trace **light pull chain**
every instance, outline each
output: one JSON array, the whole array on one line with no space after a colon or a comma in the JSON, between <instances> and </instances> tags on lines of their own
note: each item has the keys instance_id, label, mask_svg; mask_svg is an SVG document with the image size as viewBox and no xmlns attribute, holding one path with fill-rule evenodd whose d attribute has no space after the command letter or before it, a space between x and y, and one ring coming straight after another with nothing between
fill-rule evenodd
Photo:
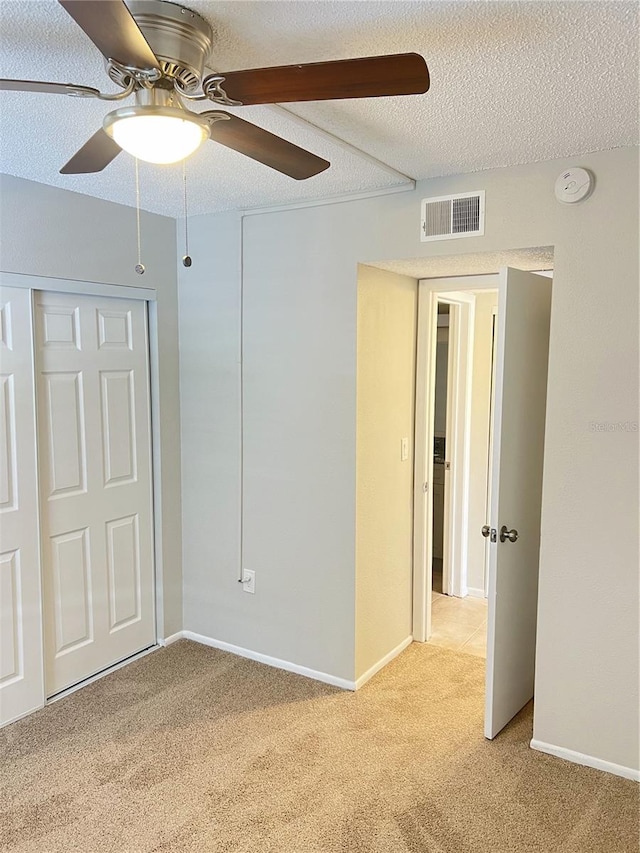
<instances>
[{"instance_id":1,"label":"light pull chain","mask_svg":"<svg viewBox=\"0 0 640 853\"><path fill-rule=\"evenodd\" d=\"M136 199L136 214L137 236L137 263L135 267L135 272L141 275L145 273L145 267L141 260L141 239L140 216L140 200L139 177L139 169L138 158L135 158L135 177Z\"/></svg>"},{"instance_id":2,"label":"light pull chain","mask_svg":"<svg viewBox=\"0 0 640 853\"><path fill-rule=\"evenodd\" d=\"M192 259L189 253L188 226L187 186L186 171L186 160L182 160L183 182L183 203L184 225L185 249L185 253L182 259L183 265L186 267L191 267L192 263Z\"/></svg>"}]
</instances>

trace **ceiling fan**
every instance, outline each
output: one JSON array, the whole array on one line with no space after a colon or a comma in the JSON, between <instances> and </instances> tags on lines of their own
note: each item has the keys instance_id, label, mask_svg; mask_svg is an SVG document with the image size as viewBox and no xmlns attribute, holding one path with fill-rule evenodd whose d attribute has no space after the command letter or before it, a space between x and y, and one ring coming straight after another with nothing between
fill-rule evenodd
<instances>
[{"instance_id":1,"label":"ceiling fan","mask_svg":"<svg viewBox=\"0 0 640 853\"><path fill-rule=\"evenodd\" d=\"M55 94L120 101L133 95L136 104L115 109L105 117L102 126L59 171L63 174L93 173L103 170L123 149L139 159L157 163L179 162L195 151L202 142L209 138L297 180L309 178L329 168L329 162L229 112L218 109L198 113L190 109L188 103L209 100L217 106L237 106L318 100L421 94L429 89L429 72L422 56L411 53L237 71L202 76L213 46L213 31L207 22L193 11L165 0L131 0L126 6L123 0L57 0L103 54L110 79L122 90L108 95L92 87L63 83L0 79L0 89Z\"/></svg>"}]
</instances>

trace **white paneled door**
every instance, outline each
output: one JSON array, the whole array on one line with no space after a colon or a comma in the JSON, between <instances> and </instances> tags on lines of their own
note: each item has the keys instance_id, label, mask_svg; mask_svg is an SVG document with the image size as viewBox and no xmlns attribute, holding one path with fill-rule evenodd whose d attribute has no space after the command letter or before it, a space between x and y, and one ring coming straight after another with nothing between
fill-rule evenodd
<instances>
[{"instance_id":1,"label":"white paneled door","mask_svg":"<svg viewBox=\"0 0 640 853\"><path fill-rule=\"evenodd\" d=\"M39 292L35 299L35 326L40 475L40 495L45 646L45 688L48 697L155 643L148 342L145 304L139 301Z\"/></svg>"},{"instance_id":2,"label":"white paneled door","mask_svg":"<svg viewBox=\"0 0 640 853\"><path fill-rule=\"evenodd\" d=\"M38 527L31 297L30 290L0 286L0 724L5 724L43 705L42 668L41 602Z\"/></svg>"}]
</instances>

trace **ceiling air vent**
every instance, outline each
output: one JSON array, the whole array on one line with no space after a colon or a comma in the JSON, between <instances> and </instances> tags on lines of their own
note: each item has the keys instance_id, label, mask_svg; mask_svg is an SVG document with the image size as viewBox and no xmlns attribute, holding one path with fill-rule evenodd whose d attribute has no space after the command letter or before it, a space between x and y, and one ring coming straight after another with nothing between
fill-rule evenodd
<instances>
[{"instance_id":1,"label":"ceiling air vent","mask_svg":"<svg viewBox=\"0 0 640 853\"><path fill-rule=\"evenodd\" d=\"M421 241L428 241L484 235L485 191L477 191L472 193L466 193L423 199L422 203L421 232Z\"/></svg>"}]
</instances>

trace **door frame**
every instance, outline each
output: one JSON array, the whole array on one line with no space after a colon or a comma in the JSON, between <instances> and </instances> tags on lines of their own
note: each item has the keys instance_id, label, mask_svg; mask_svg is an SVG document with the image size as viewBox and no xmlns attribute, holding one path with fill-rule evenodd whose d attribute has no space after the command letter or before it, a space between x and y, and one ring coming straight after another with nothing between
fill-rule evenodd
<instances>
[{"instance_id":1,"label":"door frame","mask_svg":"<svg viewBox=\"0 0 640 853\"><path fill-rule=\"evenodd\" d=\"M447 459L452 462L453 478L450 471L445 474L445 516L443 578L445 583L444 562L451 553L449 562L454 568L449 588L456 595L466 595L466 559L468 535L468 519L469 461L471 381L473 350L473 310L475 299L473 291L498 289L498 273L441 278L420 279L418 285L418 326L416 380L414 491L413 606L413 636L415 641L426 642L431 634L432 569L433 471L435 368L437 333L437 303L446 301L455 306L454 335L450 337L449 362L452 395L458 403L452 442L447 441ZM454 403L448 392L447 408ZM458 547L450 548L455 540Z\"/></svg>"},{"instance_id":2,"label":"door frame","mask_svg":"<svg viewBox=\"0 0 640 853\"><path fill-rule=\"evenodd\" d=\"M493 442L495 407L496 366L498 331L498 305L492 309L492 332L491 365L490 406L489 433L487 464L487 490L485 524L489 524L491 509L492 489L491 470L493 454ZM483 581L484 597L488 599L489 585L489 572L490 542L489 538L485 538L484 559L484 572Z\"/></svg>"},{"instance_id":3,"label":"door frame","mask_svg":"<svg viewBox=\"0 0 640 853\"><path fill-rule=\"evenodd\" d=\"M447 383L446 430L446 461L444 474L445 488L443 546L443 590L446 594L463 597L467 594L466 570L468 543L468 506L469 484L470 428L475 304L475 295L459 291L447 291L443 293L435 293L436 313L438 304L443 303L450 305ZM435 372L427 395L435 410ZM424 482L433 482L433 468L430 479Z\"/></svg>"},{"instance_id":4,"label":"door frame","mask_svg":"<svg viewBox=\"0 0 640 853\"><path fill-rule=\"evenodd\" d=\"M151 494L155 637L157 645L164 645L164 608L162 540L162 480L159 390L159 347L157 305L157 292L155 288L137 287L6 272L0 271L0 285L30 290L32 305L35 291L40 291L145 301L149 355L150 426L151 454ZM120 666L117 662L114 666L64 691L53 699L59 698ZM40 573L43 566L40 560ZM44 654L41 661L44 667ZM42 676L44 686L44 670Z\"/></svg>"}]
</instances>

